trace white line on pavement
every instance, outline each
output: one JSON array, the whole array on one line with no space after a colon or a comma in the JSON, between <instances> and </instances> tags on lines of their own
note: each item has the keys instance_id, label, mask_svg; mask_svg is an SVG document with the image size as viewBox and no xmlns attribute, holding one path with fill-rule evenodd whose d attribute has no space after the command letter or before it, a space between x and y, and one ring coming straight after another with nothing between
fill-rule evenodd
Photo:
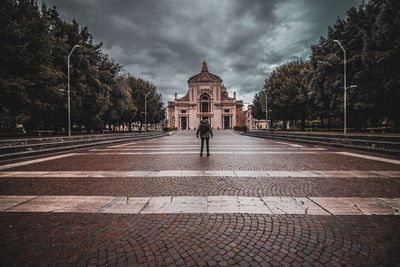
<instances>
[{"instance_id":1,"label":"white line on pavement","mask_svg":"<svg viewBox=\"0 0 400 267\"><path fill-rule=\"evenodd\" d=\"M395 164L400 165L400 160L397 160L385 158L372 156L347 152L333 152L333 153L350 156L366 159L380 161Z\"/></svg>"},{"instance_id":2,"label":"white line on pavement","mask_svg":"<svg viewBox=\"0 0 400 267\"><path fill-rule=\"evenodd\" d=\"M217 135L213 134L215 135L209 138L212 138L222 140L231 140L242 141L244 140L249 141L254 140L259 142L268 141L273 142L274 139L256 138L247 136L239 135L228 136L224 135ZM198 138L195 136L197 135L193 135L189 136L185 136L187 137L181 136L175 136L174 139L179 139L181 138L189 140Z\"/></svg>"},{"instance_id":3,"label":"white line on pavement","mask_svg":"<svg viewBox=\"0 0 400 267\"><path fill-rule=\"evenodd\" d=\"M292 147L296 147L299 148L304 147L304 146L296 144L289 143L283 142L276 142L275 140L275 143L281 144L288 145Z\"/></svg>"},{"instance_id":4,"label":"white line on pavement","mask_svg":"<svg viewBox=\"0 0 400 267\"><path fill-rule=\"evenodd\" d=\"M143 197L86 196L8 196L2 195L0 199L0 211L5 212L57 212L66 213L70 212L81 213L108 213L121 214L190 213L242 213L280 215L288 214L311 215L400 215L400 198L382 198L374 197L368 198L346 197L253 197L231 196L210 196L206 197L198 196L191 197L183 196Z\"/></svg>"},{"instance_id":5,"label":"white line on pavement","mask_svg":"<svg viewBox=\"0 0 400 267\"><path fill-rule=\"evenodd\" d=\"M333 178L400 178L400 171L237 171L215 170L162 170L158 171L0 171L0 178L55 178L59 177L68 178L86 178L90 177L97 178L146 177L257 177L274 178L278 177L317 178L322 178L326 177Z\"/></svg>"},{"instance_id":6,"label":"white line on pavement","mask_svg":"<svg viewBox=\"0 0 400 267\"><path fill-rule=\"evenodd\" d=\"M192 150L195 148L188 146L185 146L181 147L161 147L155 148L141 147L119 148L112 148L92 149L88 151L158 151L169 150L167 151L176 150L180 151L183 150ZM224 147L219 149L241 150L291 150L304 151L308 150L313 151L324 151L328 149L324 148L311 148L307 147L299 148L291 148L285 147L287 148L267 147ZM213 147L213 151L218 151L217 148Z\"/></svg>"},{"instance_id":7,"label":"white line on pavement","mask_svg":"<svg viewBox=\"0 0 400 267\"><path fill-rule=\"evenodd\" d=\"M91 155L89 154L96 155L163 155L168 154L172 155L185 154L197 154L200 152L197 150L195 151L165 151L143 152L105 152L83 153L79 153L79 155ZM212 149L211 154L247 154L253 155L258 154L320 154L320 152L306 151L218 151L213 150Z\"/></svg>"},{"instance_id":8,"label":"white line on pavement","mask_svg":"<svg viewBox=\"0 0 400 267\"><path fill-rule=\"evenodd\" d=\"M265 149L269 148L278 149L296 149L294 148L286 147L271 145L264 145L266 144L258 145L250 145L242 144L240 145L212 145L213 149L215 147L219 147L232 148L230 147L237 148L244 148L253 149L251 148L260 149ZM159 145L155 145L141 146L137 145L118 148L116 149L118 150L122 149L139 148L180 148L191 147L200 148L200 144L196 145L191 144L173 145L167 145L161 144ZM306 148L315 148L313 147L303 147Z\"/></svg>"},{"instance_id":9,"label":"white line on pavement","mask_svg":"<svg viewBox=\"0 0 400 267\"><path fill-rule=\"evenodd\" d=\"M0 166L0 170L7 169L11 168L18 167L31 164L38 163L46 161L58 159L67 157L72 156L77 154L75 153L68 153L70 154L66 154L55 156L38 159L26 161L10 164L8 164Z\"/></svg>"},{"instance_id":10,"label":"white line on pavement","mask_svg":"<svg viewBox=\"0 0 400 267\"><path fill-rule=\"evenodd\" d=\"M132 145L137 143L135 142L128 142L130 143L126 143L118 145L109 146L110 148L114 148L127 146Z\"/></svg>"}]
</instances>

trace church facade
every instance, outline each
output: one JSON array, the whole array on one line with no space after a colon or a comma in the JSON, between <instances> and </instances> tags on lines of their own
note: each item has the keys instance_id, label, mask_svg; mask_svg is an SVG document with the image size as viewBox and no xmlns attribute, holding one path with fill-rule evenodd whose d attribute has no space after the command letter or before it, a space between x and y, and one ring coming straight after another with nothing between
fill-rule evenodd
<instances>
[{"instance_id":1,"label":"church facade","mask_svg":"<svg viewBox=\"0 0 400 267\"><path fill-rule=\"evenodd\" d=\"M236 100L236 92L231 98L222 83L222 79L218 76L209 72L206 61L204 60L201 72L189 78L188 83L188 91L182 98L178 98L175 92L175 100L168 102L168 121L169 127L176 127L179 129L196 129L201 119L208 119L211 125L212 129L231 129L235 126L241 126L245 125L245 121L243 109L243 100Z\"/></svg>"}]
</instances>

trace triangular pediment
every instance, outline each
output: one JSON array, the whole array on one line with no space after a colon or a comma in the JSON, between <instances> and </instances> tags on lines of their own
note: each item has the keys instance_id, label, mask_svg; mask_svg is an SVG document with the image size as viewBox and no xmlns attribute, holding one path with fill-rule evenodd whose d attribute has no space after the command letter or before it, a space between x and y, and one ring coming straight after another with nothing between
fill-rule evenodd
<instances>
[{"instance_id":1,"label":"triangular pediment","mask_svg":"<svg viewBox=\"0 0 400 267\"><path fill-rule=\"evenodd\" d=\"M222 79L218 76L213 74L208 71L207 65L206 61L203 62L203 66L201 72L201 73L195 75L190 78L189 77L188 83L208 82L222 82Z\"/></svg>"},{"instance_id":2,"label":"triangular pediment","mask_svg":"<svg viewBox=\"0 0 400 267\"><path fill-rule=\"evenodd\" d=\"M221 78L216 75L210 73L204 72L191 77L188 81L189 83L198 82L220 82L222 81Z\"/></svg>"}]
</instances>

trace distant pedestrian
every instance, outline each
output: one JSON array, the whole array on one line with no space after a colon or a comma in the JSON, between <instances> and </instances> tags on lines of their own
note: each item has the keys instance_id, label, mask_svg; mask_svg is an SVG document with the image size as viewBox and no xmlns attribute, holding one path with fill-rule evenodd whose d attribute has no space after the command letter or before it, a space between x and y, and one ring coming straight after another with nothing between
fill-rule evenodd
<instances>
[{"instance_id":1,"label":"distant pedestrian","mask_svg":"<svg viewBox=\"0 0 400 267\"><path fill-rule=\"evenodd\" d=\"M201 120L196 134L197 138L199 137L199 133L200 133L201 141L201 151L200 156L204 156L203 155L204 139L206 141L207 151L207 156L210 156L209 149L209 142L210 136L213 137L213 133L210 125L207 119L202 119L204 120Z\"/></svg>"}]
</instances>

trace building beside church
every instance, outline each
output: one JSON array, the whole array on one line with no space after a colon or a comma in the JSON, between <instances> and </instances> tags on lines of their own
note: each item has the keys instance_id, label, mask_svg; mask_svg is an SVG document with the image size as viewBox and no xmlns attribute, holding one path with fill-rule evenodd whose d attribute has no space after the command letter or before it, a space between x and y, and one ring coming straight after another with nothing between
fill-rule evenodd
<instances>
[{"instance_id":1,"label":"building beside church","mask_svg":"<svg viewBox=\"0 0 400 267\"><path fill-rule=\"evenodd\" d=\"M244 124L247 128L248 130L252 130L256 129L256 122L252 115L252 113L253 105L248 105L248 109L244 111Z\"/></svg>"},{"instance_id":2,"label":"building beside church","mask_svg":"<svg viewBox=\"0 0 400 267\"><path fill-rule=\"evenodd\" d=\"M188 91L182 98L178 98L175 92L175 100L168 102L168 121L169 127L176 127L179 129L196 129L201 119L208 119L213 129L231 129L235 126L245 126L245 121L243 107L243 100L236 100L236 92L231 98L222 83L222 79L218 76L209 72L206 61L204 60L201 72L189 78L188 83Z\"/></svg>"}]
</instances>

